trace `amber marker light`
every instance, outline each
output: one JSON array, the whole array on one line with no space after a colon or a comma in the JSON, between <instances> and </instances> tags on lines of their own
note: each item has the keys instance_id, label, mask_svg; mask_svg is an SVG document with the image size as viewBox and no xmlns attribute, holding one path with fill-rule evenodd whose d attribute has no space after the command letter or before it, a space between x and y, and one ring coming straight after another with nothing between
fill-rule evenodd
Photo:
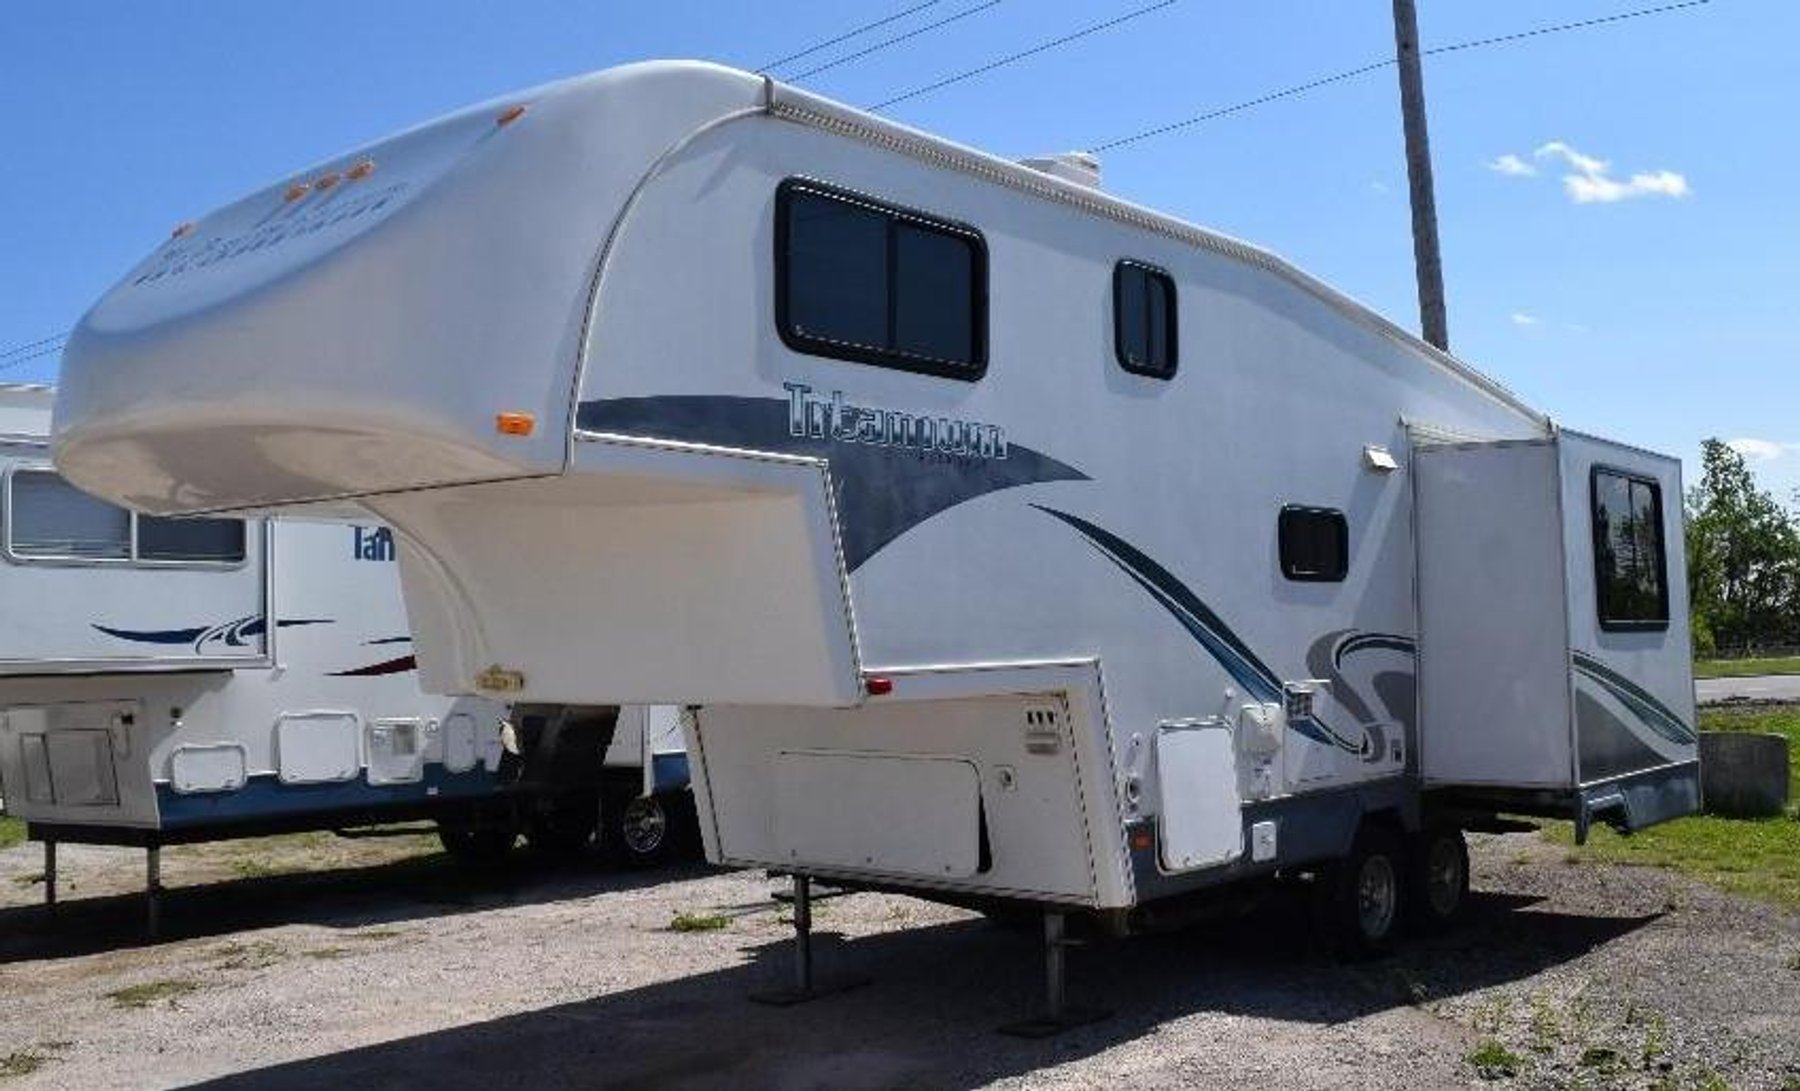
<instances>
[{"instance_id":1,"label":"amber marker light","mask_svg":"<svg viewBox=\"0 0 1800 1091\"><path fill-rule=\"evenodd\" d=\"M371 160L365 159L350 167L345 173L346 180L359 181L367 177L375 171L375 163Z\"/></svg>"},{"instance_id":2,"label":"amber marker light","mask_svg":"<svg viewBox=\"0 0 1800 1091\"><path fill-rule=\"evenodd\" d=\"M1146 851L1154 848L1154 838L1150 831L1141 829L1132 832L1130 836L1131 847L1135 850Z\"/></svg>"},{"instance_id":3,"label":"amber marker light","mask_svg":"<svg viewBox=\"0 0 1800 1091\"><path fill-rule=\"evenodd\" d=\"M305 183L296 182L288 186L284 195L284 201L288 203L301 199L311 190L311 186Z\"/></svg>"},{"instance_id":4,"label":"amber marker light","mask_svg":"<svg viewBox=\"0 0 1800 1091\"><path fill-rule=\"evenodd\" d=\"M502 434L516 436L530 436L535 429L535 416L529 412L508 411L497 414L496 421L496 430Z\"/></svg>"},{"instance_id":5,"label":"amber marker light","mask_svg":"<svg viewBox=\"0 0 1800 1091\"><path fill-rule=\"evenodd\" d=\"M193 232L195 225L191 222L184 222L177 225L172 231L170 237L174 239L184 238Z\"/></svg>"},{"instance_id":6,"label":"amber marker light","mask_svg":"<svg viewBox=\"0 0 1800 1091\"><path fill-rule=\"evenodd\" d=\"M521 104L515 104L502 111L496 118L496 125L502 127L512 124L525 114L527 108Z\"/></svg>"},{"instance_id":7,"label":"amber marker light","mask_svg":"<svg viewBox=\"0 0 1800 1091\"><path fill-rule=\"evenodd\" d=\"M336 185L340 180L340 175L334 172L323 175L315 180L313 184L314 188L320 191L328 190Z\"/></svg>"}]
</instances>

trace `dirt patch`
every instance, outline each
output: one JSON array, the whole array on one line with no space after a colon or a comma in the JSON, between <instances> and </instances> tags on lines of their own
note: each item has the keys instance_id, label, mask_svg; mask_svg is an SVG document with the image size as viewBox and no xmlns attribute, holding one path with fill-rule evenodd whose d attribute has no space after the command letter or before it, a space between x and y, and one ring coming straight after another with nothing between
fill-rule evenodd
<instances>
[{"instance_id":1,"label":"dirt patch","mask_svg":"<svg viewBox=\"0 0 1800 1091\"><path fill-rule=\"evenodd\" d=\"M688 867L648 875L579 867L470 876L406 854L298 876L221 877L173 892L165 913L172 939L144 947L131 898L97 898L94 912L54 923L32 908L0 909L0 933L33 937L0 944L0 993L9 998L0 1054L33 1056L7 1086L133 1087L210 1081L260 1087L372 1084L745 1088L1443 1087L1695 1087L1714 1074L1733 1088L1784 1087L1800 1072L1800 921L1660 871L1571 865L1560 848L1518 835L1476 840L1474 910L1465 928L1378 962L1345 967L1311 948L1306 913L1286 905L1172 934L1076 948L1069 959L1072 998L1111 1010L1110 1018L1045 1042L1021 1042L994 1033L1034 1005L1041 975L1034 940L960 911L900 897L861 894L818 903L817 965L822 976L867 975L872 984L793 1009L761 1007L745 997L788 982L790 928L765 876ZM158 982L190 982L196 988L123 1013L108 994ZM97 857L89 881L129 890L136 861L115 853L111 880ZM0 852L0 874L31 867L36 855L25 847ZM708 921L700 930L671 931L680 918Z\"/></svg>"}]
</instances>

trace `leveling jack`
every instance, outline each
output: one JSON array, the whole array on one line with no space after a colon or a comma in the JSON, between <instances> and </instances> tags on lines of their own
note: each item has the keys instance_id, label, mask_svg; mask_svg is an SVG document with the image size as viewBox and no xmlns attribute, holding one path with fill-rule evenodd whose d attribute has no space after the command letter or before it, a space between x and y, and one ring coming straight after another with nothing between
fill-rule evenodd
<instances>
[{"instance_id":1,"label":"leveling jack","mask_svg":"<svg viewBox=\"0 0 1800 1091\"><path fill-rule=\"evenodd\" d=\"M1110 1015L1110 1011L1067 1003L1065 986L1066 970L1065 949L1081 944L1066 938L1065 916L1061 911L1045 910L1043 914L1043 941L1046 991L1044 1007L1040 1014L1019 1022L1003 1025L998 1032L1011 1036L1032 1039L1048 1038L1072 1029L1102 1020Z\"/></svg>"},{"instance_id":2,"label":"leveling jack","mask_svg":"<svg viewBox=\"0 0 1800 1091\"><path fill-rule=\"evenodd\" d=\"M773 1006L788 1007L870 984L867 977L838 977L823 983L815 981L812 946L812 893L810 876L795 873L792 877L793 889L791 898L795 933L794 984L788 988L750 994L753 1002Z\"/></svg>"}]
</instances>

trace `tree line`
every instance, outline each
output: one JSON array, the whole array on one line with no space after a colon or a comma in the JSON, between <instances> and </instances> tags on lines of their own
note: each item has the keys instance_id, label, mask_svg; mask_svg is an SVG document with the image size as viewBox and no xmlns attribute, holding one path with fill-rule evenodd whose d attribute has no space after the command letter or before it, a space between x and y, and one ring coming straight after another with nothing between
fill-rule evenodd
<instances>
[{"instance_id":1,"label":"tree line","mask_svg":"<svg viewBox=\"0 0 1800 1091\"><path fill-rule=\"evenodd\" d=\"M1716 438L1703 442L1702 477L1684 499L1688 577L1694 650L1696 657L1749 648L1800 645L1800 517L1756 485L1742 454Z\"/></svg>"}]
</instances>

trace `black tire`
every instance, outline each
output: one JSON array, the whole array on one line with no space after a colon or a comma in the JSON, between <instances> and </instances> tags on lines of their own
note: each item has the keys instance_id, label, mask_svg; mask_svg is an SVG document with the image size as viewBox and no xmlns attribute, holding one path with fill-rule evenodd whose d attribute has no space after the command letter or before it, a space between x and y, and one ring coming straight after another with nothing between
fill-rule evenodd
<instances>
[{"instance_id":1,"label":"black tire","mask_svg":"<svg viewBox=\"0 0 1800 1091\"><path fill-rule=\"evenodd\" d=\"M1399 934L1403 916L1406 861L1400 838L1384 825L1364 823L1348 856L1334 864L1324 877L1323 888L1325 923L1341 956L1354 959L1379 956L1391 950Z\"/></svg>"},{"instance_id":2,"label":"black tire","mask_svg":"<svg viewBox=\"0 0 1800 1091\"><path fill-rule=\"evenodd\" d=\"M1468 900L1470 877L1467 843L1462 830L1450 825L1430 825L1413 838L1408 860L1406 913L1409 928L1421 934L1437 934L1450 928L1462 913Z\"/></svg>"},{"instance_id":3,"label":"black tire","mask_svg":"<svg viewBox=\"0 0 1800 1091\"><path fill-rule=\"evenodd\" d=\"M526 833L526 841L533 850L549 857L572 858L587 850L593 843L600 821L598 798L590 793L576 793L555 800L533 815Z\"/></svg>"},{"instance_id":4,"label":"black tire","mask_svg":"<svg viewBox=\"0 0 1800 1091\"><path fill-rule=\"evenodd\" d=\"M647 868L661 864L673 856L678 835L676 816L666 794L642 795L634 791L615 791L609 794L605 810L606 836L616 857L628 867Z\"/></svg>"},{"instance_id":5,"label":"black tire","mask_svg":"<svg viewBox=\"0 0 1800 1091\"><path fill-rule=\"evenodd\" d=\"M440 819L437 823L438 836L446 852L459 863L476 867L496 867L507 860L517 840L517 832L509 825L496 825Z\"/></svg>"}]
</instances>

